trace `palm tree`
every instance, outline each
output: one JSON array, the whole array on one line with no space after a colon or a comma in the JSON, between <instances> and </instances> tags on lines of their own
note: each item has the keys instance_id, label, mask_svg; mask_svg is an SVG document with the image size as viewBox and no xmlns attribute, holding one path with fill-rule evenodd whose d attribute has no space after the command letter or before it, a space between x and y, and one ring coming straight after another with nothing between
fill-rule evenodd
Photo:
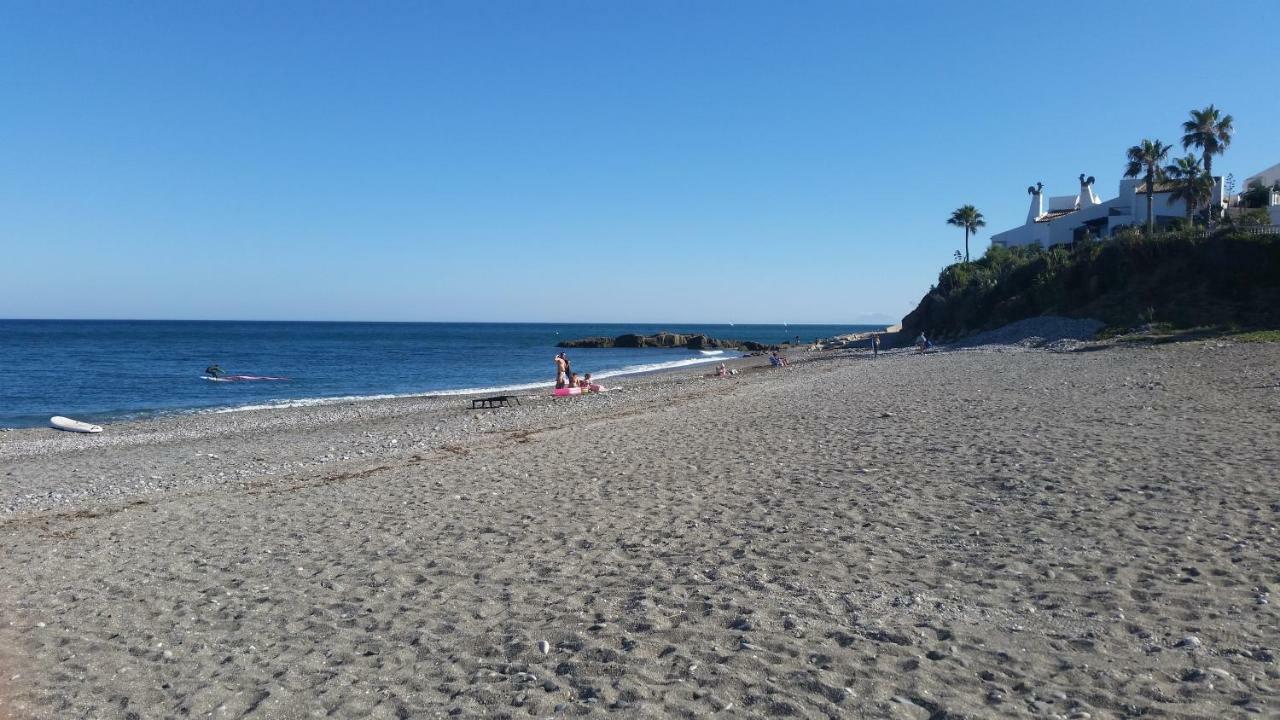
<instances>
[{"instance_id":1,"label":"palm tree","mask_svg":"<svg viewBox=\"0 0 1280 720\"><path fill-rule=\"evenodd\" d=\"M1194 146L1202 150L1205 171L1212 176L1212 156L1223 154L1230 144L1234 130L1232 116L1223 114L1211 104L1204 109L1190 111L1190 119L1183 123L1184 134L1181 140L1184 150Z\"/></svg>"},{"instance_id":2,"label":"palm tree","mask_svg":"<svg viewBox=\"0 0 1280 720\"><path fill-rule=\"evenodd\" d=\"M1171 147L1158 140L1143 139L1139 145L1132 146L1127 152L1128 162L1124 177L1135 178L1144 174L1145 190L1147 201L1147 232L1151 234L1154 230L1153 202L1154 184L1162 175L1161 163L1165 161Z\"/></svg>"},{"instance_id":3,"label":"palm tree","mask_svg":"<svg viewBox=\"0 0 1280 720\"><path fill-rule=\"evenodd\" d=\"M1230 144L1234 130L1232 116L1223 114L1211 104L1201 110L1190 110L1190 120L1184 121L1182 143L1184 150L1194 146L1202 150L1203 163L1206 172L1212 179L1212 156L1223 154ZM1218 207L1211 208L1210 221L1217 219Z\"/></svg>"},{"instance_id":4,"label":"palm tree","mask_svg":"<svg viewBox=\"0 0 1280 720\"><path fill-rule=\"evenodd\" d=\"M964 205L953 212L951 216L946 222L951 225L963 227L965 231L965 253L964 257L965 263L969 262L969 240L970 234L976 234L977 230L986 224L982 214L972 205Z\"/></svg>"},{"instance_id":5,"label":"palm tree","mask_svg":"<svg viewBox=\"0 0 1280 720\"><path fill-rule=\"evenodd\" d=\"M1201 169L1199 159L1192 153L1184 157L1176 159L1173 164L1168 165L1163 169L1166 176L1174 182L1175 186L1170 194L1170 201L1183 200L1186 204L1186 218L1189 225L1194 211L1212 198L1213 180L1209 174Z\"/></svg>"}]
</instances>

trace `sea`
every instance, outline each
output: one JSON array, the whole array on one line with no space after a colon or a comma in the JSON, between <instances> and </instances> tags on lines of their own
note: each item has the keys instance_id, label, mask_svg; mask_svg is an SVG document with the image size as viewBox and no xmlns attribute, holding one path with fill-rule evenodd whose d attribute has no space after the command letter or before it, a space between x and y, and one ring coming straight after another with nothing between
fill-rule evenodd
<instances>
[{"instance_id":1,"label":"sea","mask_svg":"<svg viewBox=\"0 0 1280 720\"><path fill-rule=\"evenodd\" d=\"M0 320L0 429L45 425L55 414L97 423L193 412L229 412L252 408L302 406L374 398L533 390L554 385L556 344L567 339L665 331L770 343L821 338L876 329L882 326L848 325L437 323L44 320ZM619 386L628 375L722 360L739 354L730 350L716 355L683 349L609 349L567 350L574 370ZM204 369L214 363L230 374L288 378L274 381L217 382L207 379Z\"/></svg>"}]
</instances>

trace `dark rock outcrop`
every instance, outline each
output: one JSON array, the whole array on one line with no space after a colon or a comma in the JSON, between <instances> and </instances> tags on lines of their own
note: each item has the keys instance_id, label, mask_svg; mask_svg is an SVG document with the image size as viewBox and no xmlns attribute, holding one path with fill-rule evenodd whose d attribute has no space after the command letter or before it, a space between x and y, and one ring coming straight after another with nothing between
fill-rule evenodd
<instances>
[{"instance_id":1,"label":"dark rock outcrop","mask_svg":"<svg viewBox=\"0 0 1280 720\"><path fill-rule=\"evenodd\" d=\"M596 348L625 347L625 345L618 345L616 339L602 336L596 336L572 340L562 341L557 344L557 347L564 348Z\"/></svg>"},{"instance_id":2,"label":"dark rock outcrop","mask_svg":"<svg viewBox=\"0 0 1280 720\"><path fill-rule=\"evenodd\" d=\"M560 342L557 346L563 348L685 348L695 350L733 349L754 352L777 349L778 345L769 345L752 341L744 341L713 338L702 334L692 334L688 335L668 332L661 332L651 335L625 334L615 338L601 337L591 337Z\"/></svg>"}]
</instances>

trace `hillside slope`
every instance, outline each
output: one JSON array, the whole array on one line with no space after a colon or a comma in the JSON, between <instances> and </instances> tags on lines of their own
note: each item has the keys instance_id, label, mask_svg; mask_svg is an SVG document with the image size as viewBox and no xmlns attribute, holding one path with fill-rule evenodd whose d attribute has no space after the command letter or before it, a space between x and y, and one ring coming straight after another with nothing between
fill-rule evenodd
<instances>
[{"instance_id":1,"label":"hillside slope","mask_svg":"<svg viewBox=\"0 0 1280 720\"><path fill-rule=\"evenodd\" d=\"M1012 249L993 246L976 262L954 264L941 271L938 282L903 321L902 337L913 338L920 332L942 339L957 338L1029 317L1049 314L1101 320L1109 326L1130 327L1149 322L1165 322L1180 327L1205 326L1280 327L1280 235L1253 235L1228 231L1205 237L1192 233L1172 233L1148 237L1131 233L1113 240L1045 250L1036 246Z\"/></svg>"}]
</instances>

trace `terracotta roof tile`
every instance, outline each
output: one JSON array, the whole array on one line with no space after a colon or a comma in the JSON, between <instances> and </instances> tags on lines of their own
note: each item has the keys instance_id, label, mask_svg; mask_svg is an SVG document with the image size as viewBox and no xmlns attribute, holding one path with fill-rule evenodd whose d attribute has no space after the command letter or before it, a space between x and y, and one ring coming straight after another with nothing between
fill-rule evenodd
<instances>
[{"instance_id":1,"label":"terracotta roof tile","mask_svg":"<svg viewBox=\"0 0 1280 720\"><path fill-rule=\"evenodd\" d=\"M1046 213L1036 218L1035 222L1038 223L1049 222L1075 212L1078 210L1072 207L1072 209L1052 211Z\"/></svg>"}]
</instances>

